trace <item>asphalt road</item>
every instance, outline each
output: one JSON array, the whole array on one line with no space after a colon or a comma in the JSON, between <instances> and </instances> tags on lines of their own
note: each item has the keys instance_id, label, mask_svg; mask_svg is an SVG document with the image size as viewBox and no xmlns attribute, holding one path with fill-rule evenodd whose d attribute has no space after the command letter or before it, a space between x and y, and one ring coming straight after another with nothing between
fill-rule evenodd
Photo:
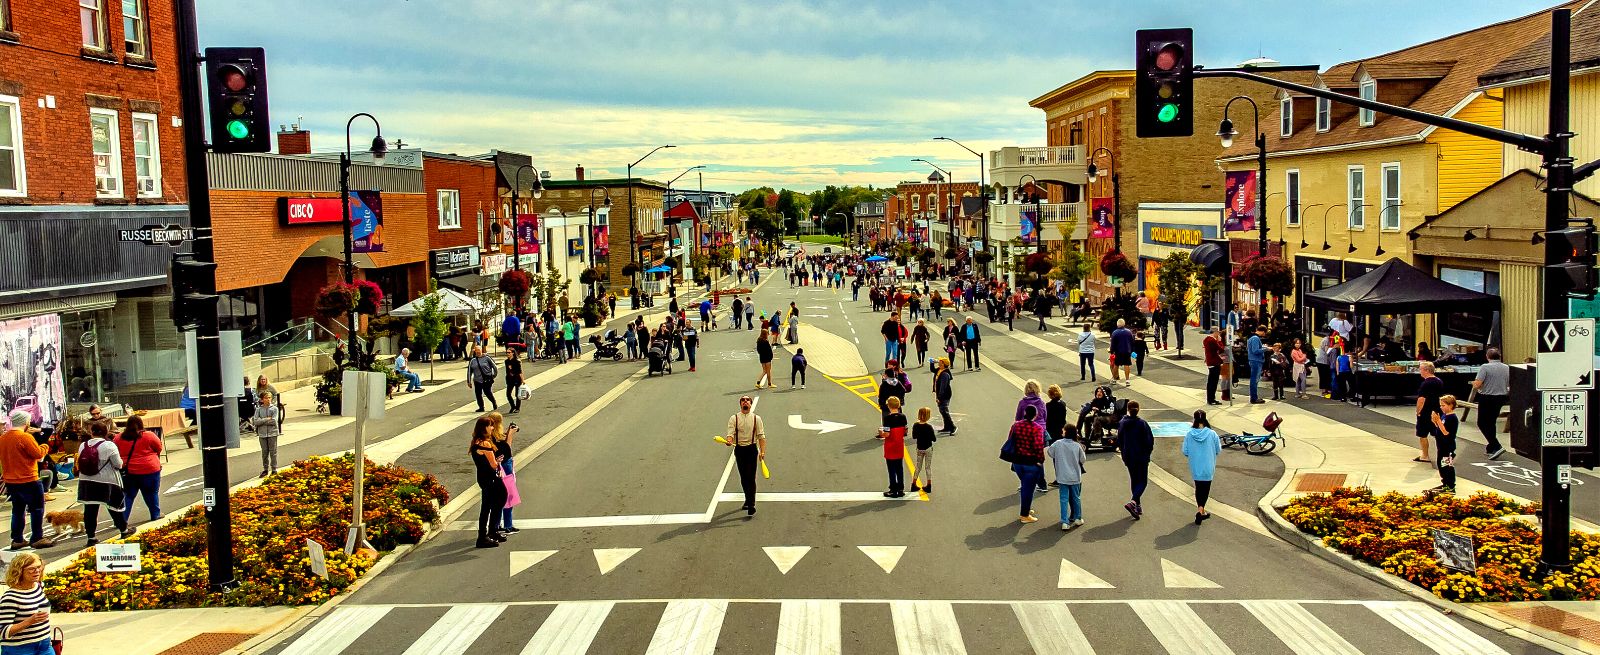
<instances>
[{"instance_id":1,"label":"asphalt road","mask_svg":"<svg viewBox=\"0 0 1600 655\"><path fill-rule=\"evenodd\" d=\"M269 651L276 653L888 653L1091 652L1114 653L1532 653L1545 651L1449 617L1250 528L1218 517L1197 528L1178 439L1158 439L1156 463L1179 479L1178 495L1153 484L1144 495L1145 518L1134 522L1121 507L1128 497L1126 472L1113 454L1092 455L1084 484L1085 527L1062 532L1056 490L1036 497L1037 524L1019 524L1017 478L996 456L1020 394L1019 379L1062 383L1074 408L1091 392L1063 362L984 324L984 370L956 374L953 408L961 431L935 445L935 494L888 501L879 495L886 485L877 409L848 386L812 370L806 389L789 389L784 351L773 368L783 386L754 391L753 331L704 333L698 371L646 378L637 364L590 364L539 396L516 419L526 432L518 447L541 451L516 463L523 504L515 510L521 532L497 549L474 549L475 501L454 517L444 532L401 559L327 615ZM873 369L883 358L877 329L885 316L849 299L849 290L791 289L778 279L756 294L764 308L798 303L809 324L845 339ZM769 434L770 479L761 480L757 515L743 514L729 449L713 442L744 393L754 394ZM1213 502L1249 511L1283 472L1279 460L1229 451L1221 457ZM450 430L401 458L401 464L438 473L454 495L470 490L465 427ZM933 406L931 378L925 367L915 372L908 407ZM1135 394L1152 420L1182 420L1188 408L1165 408ZM828 433L790 427L791 416L802 425L828 421L852 426ZM1184 385L1186 370L1145 370Z\"/></svg>"}]
</instances>

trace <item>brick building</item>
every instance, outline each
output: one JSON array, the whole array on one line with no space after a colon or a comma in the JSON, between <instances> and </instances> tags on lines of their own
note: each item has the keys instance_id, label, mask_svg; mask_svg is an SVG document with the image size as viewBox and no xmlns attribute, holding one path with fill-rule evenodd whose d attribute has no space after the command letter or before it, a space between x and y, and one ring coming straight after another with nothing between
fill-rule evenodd
<instances>
[{"instance_id":1,"label":"brick building","mask_svg":"<svg viewBox=\"0 0 1600 655\"><path fill-rule=\"evenodd\" d=\"M658 265L666 256L670 235L663 217L666 185L657 181L640 178L632 178L632 201L637 207L636 214L630 207L630 181L626 178L590 179L585 177L583 167L574 170L574 179L545 181L545 194L536 205L555 222L549 226L564 244L573 239L580 239L579 246L588 247L581 238L588 225L588 209L594 201L596 234L590 237L596 245L596 265L605 267L604 286L621 295L633 287L633 279L621 272L629 262L639 262L643 253L643 269ZM568 260L564 265L578 266L573 270L580 271L586 258L575 255L563 244L562 251ZM640 276L648 288L661 287L650 280L653 276ZM609 210L602 202L607 193L611 199ZM636 216L637 232L631 218Z\"/></svg>"},{"instance_id":2,"label":"brick building","mask_svg":"<svg viewBox=\"0 0 1600 655\"><path fill-rule=\"evenodd\" d=\"M46 423L59 419L69 403L121 401L148 408L175 401L183 381L183 341L167 318L170 302L164 289L170 248L119 242L119 231L150 225L187 225L180 105L171 2L85 0L80 3L0 1L0 223L9 237L0 243L0 264L14 273L0 279L0 342L21 345L11 356L15 370L24 371L0 388L0 405L11 407L21 396L38 396Z\"/></svg>"},{"instance_id":3,"label":"brick building","mask_svg":"<svg viewBox=\"0 0 1600 655\"><path fill-rule=\"evenodd\" d=\"M903 181L896 186L891 200L883 205L879 233L875 236L881 240L914 240L918 242L929 242L929 236L926 232L932 223L932 242L948 245L952 219L956 224L955 233L967 232L964 222L966 215L961 206L962 198L979 196L981 192L977 182L948 182L936 171L925 181ZM945 199L942 208L939 198Z\"/></svg>"}]
</instances>

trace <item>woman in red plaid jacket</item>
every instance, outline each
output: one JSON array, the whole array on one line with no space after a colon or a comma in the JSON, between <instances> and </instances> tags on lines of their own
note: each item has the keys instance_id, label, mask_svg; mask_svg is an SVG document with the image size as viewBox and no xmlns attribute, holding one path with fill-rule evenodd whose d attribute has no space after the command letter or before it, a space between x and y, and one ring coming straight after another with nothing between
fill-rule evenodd
<instances>
[{"instance_id":1,"label":"woman in red plaid jacket","mask_svg":"<svg viewBox=\"0 0 1600 655\"><path fill-rule=\"evenodd\" d=\"M1043 475L1044 443L1044 431L1035 420L1037 416L1037 408L1031 405L1023 407L1023 417L1012 425L1008 439L1013 443L1014 455L1011 468L1017 475L1021 484L1019 494L1021 504L1019 521L1024 524L1038 521L1031 510L1035 489Z\"/></svg>"}]
</instances>

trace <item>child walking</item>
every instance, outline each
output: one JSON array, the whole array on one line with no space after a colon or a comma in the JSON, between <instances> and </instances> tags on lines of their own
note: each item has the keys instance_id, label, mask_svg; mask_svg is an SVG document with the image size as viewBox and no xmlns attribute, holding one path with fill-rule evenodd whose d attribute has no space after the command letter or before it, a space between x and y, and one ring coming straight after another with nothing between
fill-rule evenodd
<instances>
[{"instance_id":1,"label":"child walking","mask_svg":"<svg viewBox=\"0 0 1600 655\"><path fill-rule=\"evenodd\" d=\"M1085 471L1085 452L1078 440L1078 431L1074 425L1064 425L1062 429L1062 437L1054 442L1046 449L1047 455L1051 458L1059 488L1059 494L1061 514L1061 529L1065 531L1083 525L1081 510L1081 476Z\"/></svg>"},{"instance_id":2,"label":"child walking","mask_svg":"<svg viewBox=\"0 0 1600 655\"><path fill-rule=\"evenodd\" d=\"M917 423L913 425L911 433L917 449L914 458L914 473L911 487L911 491L915 492L920 491L931 494L931 470L932 456L931 449L937 438L934 430L929 422L932 412L931 408L924 406L919 409L917 415Z\"/></svg>"},{"instance_id":3,"label":"child walking","mask_svg":"<svg viewBox=\"0 0 1600 655\"><path fill-rule=\"evenodd\" d=\"M791 360L792 367L791 372L791 389L795 388L795 381L798 376L799 388L805 389L805 376L807 368L807 361L805 357L803 348L798 348Z\"/></svg>"},{"instance_id":4,"label":"child walking","mask_svg":"<svg viewBox=\"0 0 1600 655\"><path fill-rule=\"evenodd\" d=\"M1441 480L1441 485L1429 491L1454 494L1456 479L1454 460L1456 453L1456 438L1459 428L1459 420L1455 413L1456 405L1456 396L1447 394L1440 397L1440 412L1435 412L1431 418L1434 428L1436 464Z\"/></svg>"},{"instance_id":5,"label":"child walking","mask_svg":"<svg viewBox=\"0 0 1600 655\"><path fill-rule=\"evenodd\" d=\"M890 498L904 497L904 440L908 427L906 417L900 412L901 404L899 397L890 396L886 403L888 413L877 438L884 440L884 454L888 475L888 489L883 495Z\"/></svg>"}]
</instances>

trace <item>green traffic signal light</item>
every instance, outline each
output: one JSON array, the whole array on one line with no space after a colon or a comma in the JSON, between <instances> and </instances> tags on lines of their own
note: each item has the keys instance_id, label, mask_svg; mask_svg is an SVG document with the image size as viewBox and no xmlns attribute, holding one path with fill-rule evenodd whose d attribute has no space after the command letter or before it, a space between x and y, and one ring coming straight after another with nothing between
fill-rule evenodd
<instances>
[{"instance_id":1,"label":"green traffic signal light","mask_svg":"<svg viewBox=\"0 0 1600 655\"><path fill-rule=\"evenodd\" d=\"M1164 103L1158 108L1157 115L1158 120L1163 123L1170 123L1177 119L1179 111L1177 104L1173 103Z\"/></svg>"},{"instance_id":2,"label":"green traffic signal light","mask_svg":"<svg viewBox=\"0 0 1600 655\"><path fill-rule=\"evenodd\" d=\"M236 119L227 122L225 128L230 137L241 140L246 139L250 136L250 127L245 121Z\"/></svg>"}]
</instances>

